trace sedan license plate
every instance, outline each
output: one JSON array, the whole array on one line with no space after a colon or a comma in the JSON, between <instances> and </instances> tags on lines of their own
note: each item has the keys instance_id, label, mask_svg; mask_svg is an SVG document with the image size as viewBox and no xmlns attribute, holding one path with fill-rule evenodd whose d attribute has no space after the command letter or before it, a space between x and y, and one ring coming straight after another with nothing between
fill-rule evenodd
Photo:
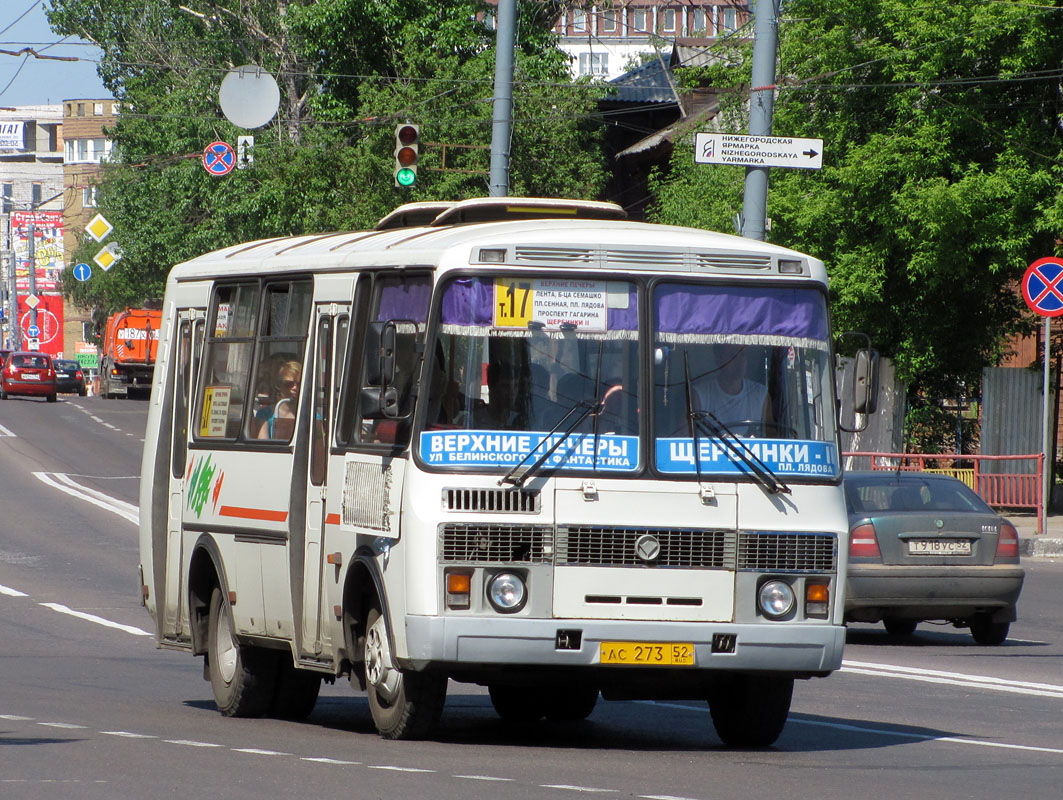
<instances>
[{"instance_id":1,"label":"sedan license plate","mask_svg":"<svg viewBox=\"0 0 1063 800\"><path fill-rule=\"evenodd\" d=\"M607 664L641 665L650 666L694 666L694 649L692 643L677 643L606 641L600 643L600 663Z\"/></svg>"},{"instance_id":2,"label":"sedan license plate","mask_svg":"<svg viewBox=\"0 0 1063 800\"><path fill-rule=\"evenodd\" d=\"M971 555L971 544L970 540L946 539L919 539L908 541L908 551L910 555Z\"/></svg>"}]
</instances>

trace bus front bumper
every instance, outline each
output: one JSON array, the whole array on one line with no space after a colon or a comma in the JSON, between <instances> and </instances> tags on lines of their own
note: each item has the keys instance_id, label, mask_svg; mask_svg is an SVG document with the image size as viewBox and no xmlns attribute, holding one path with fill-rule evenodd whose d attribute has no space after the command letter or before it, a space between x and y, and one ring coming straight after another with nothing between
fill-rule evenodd
<instances>
[{"instance_id":1,"label":"bus front bumper","mask_svg":"<svg viewBox=\"0 0 1063 800\"><path fill-rule=\"evenodd\" d=\"M841 667L846 628L838 625L783 622L748 624L569 619L468 618L407 616L406 627L409 660L415 669L428 664L574 667L627 669L623 666L601 665L601 642L661 643L688 643L694 646L694 665L679 669L784 672L800 675L824 675Z\"/></svg>"}]
</instances>

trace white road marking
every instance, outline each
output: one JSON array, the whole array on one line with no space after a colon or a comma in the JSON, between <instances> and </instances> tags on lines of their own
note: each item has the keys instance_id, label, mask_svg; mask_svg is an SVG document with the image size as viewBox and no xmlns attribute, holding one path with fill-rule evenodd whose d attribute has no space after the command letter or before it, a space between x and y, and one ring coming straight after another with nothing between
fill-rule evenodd
<instances>
[{"instance_id":1,"label":"white road marking","mask_svg":"<svg viewBox=\"0 0 1063 800\"><path fill-rule=\"evenodd\" d=\"M37 722L36 724L43 726L64 729L85 729L86 726L77 724L60 722Z\"/></svg>"},{"instance_id":2,"label":"white road marking","mask_svg":"<svg viewBox=\"0 0 1063 800\"><path fill-rule=\"evenodd\" d=\"M491 782L511 782L515 779L509 778L480 775L468 775L459 774L452 776L455 778Z\"/></svg>"},{"instance_id":3,"label":"white road marking","mask_svg":"<svg viewBox=\"0 0 1063 800\"><path fill-rule=\"evenodd\" d=\"M159 737L153 735L136 733L125 731L100 731L101 734L126 738L149 739L154 739Z\"/></svg>"},{"instance_id":4,"label":"white road marking","mask_svg":"<svg viewBox=\"0 0 1063 800\"><path fill-rule=\"evenodd\" d=\"M237 752L250 754L272 756L290 756L293 754L284 752L265 749L251 748L233 748L233 752Z\"/></svg>"},{"instance_id":5,"label":"white road marking","mask_svg":"<svg viewBox=\"0 0 1063 800\"><path fill-rule=\"evenodd\" d=\"M62 473L33 472L32 474L42 482L67 494L111 512L137 525L139 524L139 510L136 506L79 484Z\"/></svg>"},{"instance_id":6,"label":"white road marking","mask_svg":"<svg viewBox=\"0 0 1063 800\"><path fill-rule=\"evenodd\" d=\"M967 688L979 688L1002 692L1047 697L1063 698L1063 685L1019 681L986 676L867 662L843 660L840 672L888 677L932 683L959 686Z\"/></svg>"},{"instance_id":7,"label":"white road marking","mask_svg":"<svg viewBox=\"0 0 1063 800\"><path fill-rule=\"evenodd\" d=\"M179 739L177 740L162 740L166 743L192 747L209 748L218 748L223 746L218 744L191 740L185 740Z\"/></svg>"},{"instance_id":8,"label":"white road marking","mask_svg":"<svg viewBox=\"0 0 1063 800\"><path fill-rule=\"evenodd\" d=\"M152 636L153 634L136 627L122 624L94 615L83 612L76 611L66 606L55 603L40 603L40 605L58 612L101 625L123 631L138 636Z\"/></svg>"},{"instance_id":9,"label":"white road marking","mask_svg":"<svg viewBox=\"0 0 1063 800\"><path fill-rule=\"evenodd\" d=\"M0 719L3 719L11 721L33 721L34 718L19 715L5 714L0 714Z\"/></svg>"},{"instance_id":10,"label":"white road marking","mask_svg":"<svg viewBox=\"0 0 1063 800\"><path fill-rule=\"evenodd\" d=\"M336 765L358 765L362 762L348 761L335 759L324 757L301 757L301 760L311 762Z\"/></svg>"},{"instance_id":11,"label":"white road marking","mask_svg":"<svg viewBox=\"0 0 1063 800\"><path fill-rule=\"evenodd\" d=\"M619 790L561 784L541 784L540 788L556 789L560 790L573 791L588 793L617 793Z\"/></svg>"},{"instance_id":12,"label":"white road marking","mask_svg":"<svg viewBox=\"0 0 1063 800\"><path fill-rule=\"evenodd\" d=\"M988 740L945 736L930 734L883 729L852 724L796 718L791 715L787 721L787 725L807 725L830 728L851 732L870 734L930 742L945 742L972 746L1057 754L1063 755L1063 748L1053 748L1015 744ZM652 701L634 701L667 708L684 710L699 713L710 713L708 708L704 707Z\"/></svg>"},{"instance_id":13,"label":"white road marking","mask_svg":"<svg viewBox=\"0 0 1063 800\"><path fill-rule=\"evenodd\" d=\"M16 434L2 425L0 425L0 437L15 437Z\"/></svg>"},{"instance_id":14,"label":"white road marking","mask_svg":"<svg viewBox=\"0 0 1063 800\"><path fill-rule=\"evenodd\" d=\"M367 769L375 769L401 772L416 773L433 773L437 770L385 765L367 765Z\"/></svg>"},{"instance_id":15,"label":"white road marking","mask_svg":"<svg viewBox=\"0 0 1063 800\"><path fill-rule=\"evenodd\" d=\"M27 594L12 588L0 584L0 594L6 595L14 597L28 597Z\"/></svg>"}]
</instances>

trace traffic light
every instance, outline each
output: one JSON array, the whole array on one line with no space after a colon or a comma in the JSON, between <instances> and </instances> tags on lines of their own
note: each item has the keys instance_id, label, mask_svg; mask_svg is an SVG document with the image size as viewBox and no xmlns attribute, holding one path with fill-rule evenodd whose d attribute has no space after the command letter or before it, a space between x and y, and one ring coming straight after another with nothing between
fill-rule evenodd
<instances>
[{"instance_id":1,"label":"traffic light","mask_svg":"<svg viewBox=\"0 0 1063 800\"><path fill-rule=\"evenodd\" d=\"M394 152L395 162L394 177L395 185L401 187L410 187L416 182L420 140L419 126L407 123L401 123L395 127L395 147Z\"/></svg>"}]
</instances>

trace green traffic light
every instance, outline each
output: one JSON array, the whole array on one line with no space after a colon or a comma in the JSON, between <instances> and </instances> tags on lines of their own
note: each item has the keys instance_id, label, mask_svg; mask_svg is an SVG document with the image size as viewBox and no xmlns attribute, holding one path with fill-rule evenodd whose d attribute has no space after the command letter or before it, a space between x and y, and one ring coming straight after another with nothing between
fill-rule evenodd
<instances>
[{"instance_id":1,"label":"green traffic light","mask_svg":"<svg viewBox=\"0 0 1063 800\"><path fill-rule=\"evenodd\" d=\"M400 186L407 187L413 185L416 179L416 173L413 169L407 168L400 168L395 174L395 180Z\"/></svg>"}]
</instances>

